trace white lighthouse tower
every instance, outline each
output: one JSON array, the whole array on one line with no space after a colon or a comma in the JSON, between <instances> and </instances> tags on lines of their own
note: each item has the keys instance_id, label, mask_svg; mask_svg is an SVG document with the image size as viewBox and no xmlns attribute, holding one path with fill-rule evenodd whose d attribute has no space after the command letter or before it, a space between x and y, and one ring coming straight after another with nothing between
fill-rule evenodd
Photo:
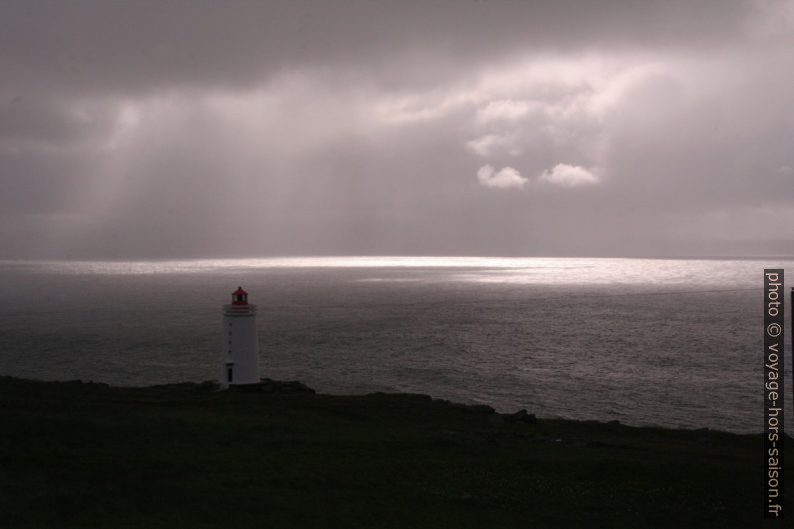
<instances>
[{"instance_id":1,"label":"white lighthouse tower","mask_svg":"<svg viewBox=\"0 0 794 529\"><path fill-rule=\"evenodd\" d=\"M236 291L232 293L232 303L223 306L223 361L221 379L221 385L226 388L230 385L253 384L260 382L259 365L259 352L257 334L255 321L256 317L256 306L248 303L248 293L239 286Z\"/></svg>"}]
</instances>

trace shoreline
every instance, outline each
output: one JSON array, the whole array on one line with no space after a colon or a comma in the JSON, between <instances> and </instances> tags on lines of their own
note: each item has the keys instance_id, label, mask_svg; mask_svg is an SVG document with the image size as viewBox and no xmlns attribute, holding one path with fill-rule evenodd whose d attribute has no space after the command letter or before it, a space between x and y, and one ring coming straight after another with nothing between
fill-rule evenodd
<instances>
[{"instance_id":1,"label":"shoreline","mask_svg":"<svg viewBox=\"0 0 794 529\"><path fill-rule=\"evenodd\" d=\"M29 378L6 375L0 375L0 381L7 379L35 383L95 386L123 390L148 390L193 387L220 392L224 391L254 393L259 392L250 386L257 386L263 383L281 385L285 388L299 386L305 388L306 392L329 398L356 398L377 395L418 397L430 401L448 404L460 408L490 408L495 416L511 416L523 411L539 420L581 423L616 424L632 428L692 432L714 432L740 436L761 436L764 430L752 431L739 431L725 430L706 426L702 427L670 426L659 424L635 424L621 421L617 419L578 419L559 416L537 416L532 410L520 408L514 412L500 411L489 403L473 403L469 404L445 398L435 397L429 394L397 391L376 391L356 393L322 393L297 380L286 381L263 378L259 384L233 386L222 390L217 380L172 382L144 385L120 385L81 379L57 380ZM280 392L272 387L260 393L277 393ZM788 438L794 438L793 431L784 432ZM794 425L789 425L790 431ZM289 389L282 392L289 393ZM302 391L293 391L294 394Z\"/></svg>"}]
</instances>

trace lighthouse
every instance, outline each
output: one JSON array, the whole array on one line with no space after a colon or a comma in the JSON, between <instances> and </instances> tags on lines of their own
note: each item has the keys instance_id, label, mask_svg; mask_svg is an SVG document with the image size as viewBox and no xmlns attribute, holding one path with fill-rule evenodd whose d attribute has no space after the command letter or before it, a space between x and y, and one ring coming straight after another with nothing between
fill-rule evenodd
<instances>
[{"instance_id":1,"label":"lighthouse","mask_svg":"<svg viewBox=\"0 0 794 529\"><path fill-rule=\"evenodd\" d=\"M232 293L232 303L223 306L223 355L222 372L220 380L223 387L231 385L254 384L260 382L259 369L259 352L256 325L256 305L248 304L248 293L239 286L236 291Z\"/></svg>"}]
</instances>

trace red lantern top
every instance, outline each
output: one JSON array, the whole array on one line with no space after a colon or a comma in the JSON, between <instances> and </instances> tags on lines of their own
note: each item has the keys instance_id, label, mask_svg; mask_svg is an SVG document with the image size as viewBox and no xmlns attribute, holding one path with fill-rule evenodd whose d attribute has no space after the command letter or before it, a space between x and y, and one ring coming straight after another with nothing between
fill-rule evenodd
<instances>
[{"instance_id":1,"label":"red lantern top","mask_svg":"<svg viewBox=\"0 0 794 529\"><path fill-rule=\"evenodd\" d=\"M236 291L232 293L232 305L248 305L247 297L248 293L239 286Z\"/></svg>"}]
</instances>

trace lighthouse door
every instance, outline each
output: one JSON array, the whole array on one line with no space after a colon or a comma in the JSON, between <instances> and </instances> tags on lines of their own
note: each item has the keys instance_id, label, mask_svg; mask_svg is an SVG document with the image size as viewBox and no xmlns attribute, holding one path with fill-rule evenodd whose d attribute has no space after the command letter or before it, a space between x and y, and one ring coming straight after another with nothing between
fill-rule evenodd
<instances>
[{"instance_id":1,"label":"lighthouse door","mask_svg":"<svg viewBox=\"0 0 794 529\"><path fill-rule=\"evenodd\" d=\"M227 382L230 383L233 381L233 364L228 364L226 365L227 377Z\"/></svg>"}]
</instances>

